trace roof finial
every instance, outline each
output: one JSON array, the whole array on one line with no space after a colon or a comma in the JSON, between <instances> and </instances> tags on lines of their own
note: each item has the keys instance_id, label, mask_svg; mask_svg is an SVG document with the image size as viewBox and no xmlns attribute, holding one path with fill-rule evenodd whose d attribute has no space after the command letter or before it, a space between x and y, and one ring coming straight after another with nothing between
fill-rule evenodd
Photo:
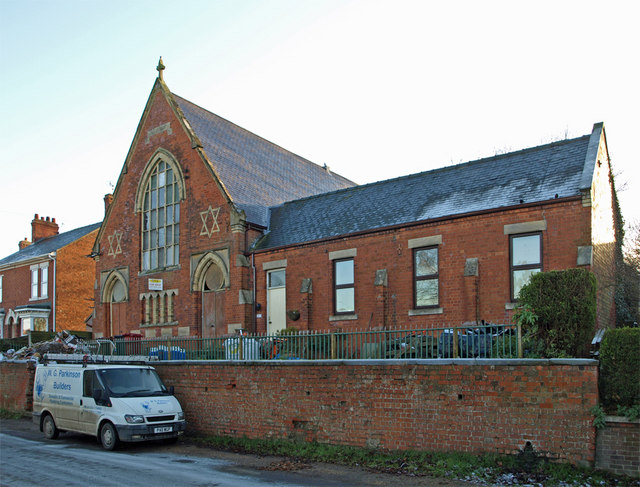
<instances>
[{"instance_id":1,"label":"roof finial","mask_svg":"<svg viewBox=\"0 0 640 487\"><path fill-rule=\"evenodd\" d=\"M162 80L163 80L163 70L165 69L165 65L163 64L162 57L160 57L159 62L157 68L156 68L159 73L159 79Z\"/></svg>"}]
</instances>

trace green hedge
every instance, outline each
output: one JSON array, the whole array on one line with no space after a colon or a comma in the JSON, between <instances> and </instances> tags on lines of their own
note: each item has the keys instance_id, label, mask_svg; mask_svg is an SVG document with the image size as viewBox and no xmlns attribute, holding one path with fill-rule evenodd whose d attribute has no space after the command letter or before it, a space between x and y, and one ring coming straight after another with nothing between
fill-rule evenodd
<instances>
[{"instance_id":1,"label":"green hedge","mask_svg":"<svg viewBox=\"0 0 640 487\"><path fill-rule=\"evenodd\" d=\"M587 357L595 329L596 307L596 280L594 274L584 269L569 269L561 271L542 272L532 275L530 281L520 290L519 301L523 307L532 311L537 316L536 323L524 329L526 337L539 354L545 357Z\"/></svg>"},{"instance_id":2,"label":"green hedge","mask_svg":"<svg viewBox=\"0 0 640 487\"><path fill-rule=\"evenodd\" d=\"M18 350L28 345L28 337L24 336L25 337L21 337L10 339L0 339L0 352L5 352L11 349Z\"/></svg>"},{"instance_id":3,"label":"green hedge","mask_svg":"<svg viewBox=\"0 0 640 487\"><path fill-rule=\"evenodd\" d=\"M55 338L61 332L41 331L30 331L31 338L31 342L36 343L44 341L48 341ZM68 331L69 334L83 340L92 340L92 333L84 331L72 331Z\"/></svg>"},{"instance_id":4,"label":"green hedge","mask_svg":"<svg viewBox=\"0 0 640 487\"><path fill-rule=\"evenodd\" d=\"M607 330L600 347L600 378L599 382L601 402L608 412L614 412L617 407L630 407L640 404L640 328L620 328Z\"/></svg>"}]
</instances>

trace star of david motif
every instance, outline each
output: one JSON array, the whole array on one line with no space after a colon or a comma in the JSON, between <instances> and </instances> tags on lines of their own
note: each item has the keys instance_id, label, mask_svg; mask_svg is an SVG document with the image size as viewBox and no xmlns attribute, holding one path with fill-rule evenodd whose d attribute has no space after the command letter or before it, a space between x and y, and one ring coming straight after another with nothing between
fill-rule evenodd
<instances>
[{"instance_id":1,"label":"star of david motif","mask_svg":"<svg viewBox=\"0 0 640 487\"><path fill-rule=\"evenodd\" d=\"M121 244L122 232L116 230L112 235L108 236L109 244L109 250L108 255L114 257L118 254L122 253Z\"/></svg>"},{"instance_id":2,"label":"star of david motif","mask_svg":"<svg viewBox=\"0 0 640 487\"><path fill-rule=\"evenodd\" d=\"M217 221L220 210L219 208L212 209L210 205L209 205L208 209L204 211L200 212L201 219L203 224L201 230L200 235L206 235L211 239L212 234L219 231L218 221Z\"/></svg>"}]
</instances>

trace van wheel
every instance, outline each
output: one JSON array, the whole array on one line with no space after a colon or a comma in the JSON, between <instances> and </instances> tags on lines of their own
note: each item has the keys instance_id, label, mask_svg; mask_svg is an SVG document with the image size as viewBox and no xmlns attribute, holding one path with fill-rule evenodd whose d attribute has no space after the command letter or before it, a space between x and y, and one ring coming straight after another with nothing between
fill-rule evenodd
<instances>
[{"instance_id":1,"label":"van wheel","mask_svg":"<svg viewBox=\"0 0 640 487\"><path fill-rule=\"evenodd\" d=\"M118 443L118 438L117 433L114 426L111 423L107 422L102 425L100 432L100 437L101 443L104 449L111 451L115 449Z\"/></svg>"},{"instance_id":2,"label":"van wheel","mask_svg":"<svg viewBox=\"0 0 640 487\"><path fill-rule=\"evenodd\" d=\"M54 420L52 416L47 414L43 419L43 430L44 434L47 439L56 439L59 435L59 431L56 426Z\"/></svg>"}]
</instances>

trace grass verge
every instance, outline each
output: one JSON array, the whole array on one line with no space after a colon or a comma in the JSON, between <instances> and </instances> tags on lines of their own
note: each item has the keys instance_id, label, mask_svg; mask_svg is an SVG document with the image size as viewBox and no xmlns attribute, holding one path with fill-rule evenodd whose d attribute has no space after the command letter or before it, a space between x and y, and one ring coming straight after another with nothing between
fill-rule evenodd
<instances>
[{"instance_id":1,"label":"grass verge","mask_svg":"<svg viewBox=\"0 0 640 487\"><path fill-rule=\"evenodd\" d=\"M0 418L5 419L20 419L24 417L23 413L0 408Z\"/></svg>"},{"instance_id":2,"label":"grass verge","mask_svg":"<svg viewBox=\"0 0 640 487\"><path fill-rule=\"evenodd\" d=\"M577 467L564 463L553 462L531 449L522 451L517 455L477 454L450 452L386 451L354 447L271 439L256 439L215 436L202 437L191 437L190 440L200 445L221 450L262 455L282 456L301 461L331 463L364 468L372 471L413 476L427 476L453 478L484 484L556 486L603 486L640 487L640 480L617 476L601 471Z\"/></svg>"}]
</instances>

